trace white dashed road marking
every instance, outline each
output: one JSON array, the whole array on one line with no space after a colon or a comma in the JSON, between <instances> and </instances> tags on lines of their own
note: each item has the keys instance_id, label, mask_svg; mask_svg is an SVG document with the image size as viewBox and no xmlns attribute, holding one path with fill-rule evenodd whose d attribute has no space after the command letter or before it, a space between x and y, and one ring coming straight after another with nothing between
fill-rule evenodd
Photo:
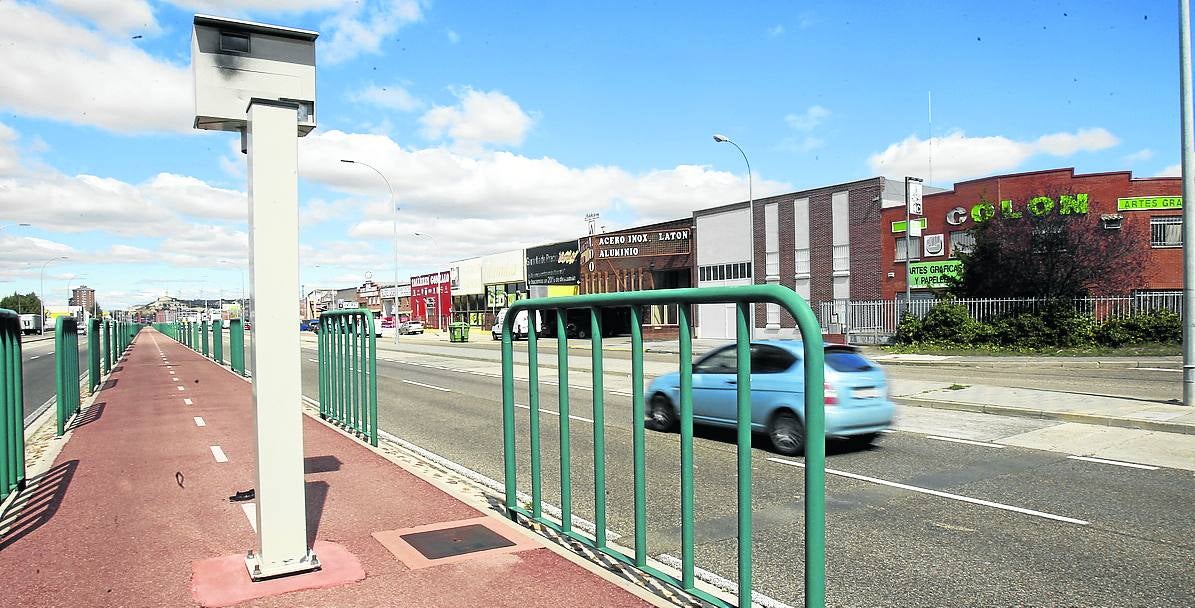
<instances>
[{"instance_id":1,"label":"white dashed road marking","mask_svg":"<svg viewBox=\"0 0 1195 608\"><path fill-rule=\"evenodd\" d=\"M569 419L590 423L592 424L594 421L590 419L570 414ZM539 412L559 416L559 412L551 410L540 408ZM519 408L530 410L530 407L526 405L514 404Z\"/></svg>"},{"instance_id":2,"label":"white dashed road marking","mask_svg":"<svg viewBox=\"0 0 1195 608\"><path fill-rule=\"evenodd\" d=\"M185 389L185 387L181 386L177 386L179 387L176 387L178 391L184 391Z\"/></svg>"},{"instance_id":3,"label":"white dashed road marking","mask_svg":"<svg viewBox=\"0 0 1195 608\"><path fill-rule=\"evenodd\" d=\"M450 389L445 388L423 383L404 379L402 381L403 383L410 384L426 388L443 392L454 392Z\"/></svg>"},{"instance_id":4,"label":"white dashed road marking","mask_svg":"<svg viewBox=\"0 0 1195 608\"><path fill-rule=\"evenodd\" d=\"M186 397L183 401L185 406L186 405L189 406L193 404L191 399L187 398Z\"/></svg>"},{"instance_id":5,"label":"white dashed road marking","mask_svg":"<svg viewBox=\"0 0 1195 608\"><path fill-rule=\"evenodd\" d=\"M223 451L220 446L210 446L210 449L217 463L221 463L228 462L228 458Z\"/></svg>"},{"instance_id":6,"label":"white dashed road marking","mask_svg":"<svg viewBox=\"0 0 1195 608\"><path fill-rule=\"evenodd\" d=\"M196 416L198 417L194 417L194 421L197 427L202 427L206 426L206 424L203 418ZM213 450L215 449L214 447Z\"/></svg>"},{"instance_id":7,"label":"white dashed road marking","mask_svg":"<svg viewBox=\"0 0 1195 608\"><path fill-rule=\"evenodd\" d=\"M1072 455L1067 457L1070 459L1110 465L1120 466L1147 470L1158 470L1159 467L1134 463L1090 457Z\"/></svg>"},{"instance_id":8,"label":"white dashed road marking","mask_svg":"<svg viewBox=\"0 0 1195 608\"><path fill-rule=\"evenodd\" d=\"M175 377L172 377L172 381L176 381L175 382L179 381L179 378Z\"/></svg>"},{"instance_id":9,"label":"white dashed road marking","mask_svg":"<svg viewBox=\"0 0 1195 608\"><path fill-rule=\"evenodd\" d=\"M940 441L944 441L963 444L972 445L995 448L1005 448L1005 445L956 438L939 436L927 435L926 438Z\"/></svg>"},{"instance_id":10,"label":"white dashed road marking","mask_svg":"<svg viewBox=\"0 0 1195 608\"><path fill-rule=\"evenodd\" d=\"M1023 508L920 487L885 480L827 468L825 473L881 485L968 503L1069 523L1080 525L1089 525L1088 521ZM805 468L804 463L769 457L769 461L796 467Z\"/></svg>"}]
</instances>

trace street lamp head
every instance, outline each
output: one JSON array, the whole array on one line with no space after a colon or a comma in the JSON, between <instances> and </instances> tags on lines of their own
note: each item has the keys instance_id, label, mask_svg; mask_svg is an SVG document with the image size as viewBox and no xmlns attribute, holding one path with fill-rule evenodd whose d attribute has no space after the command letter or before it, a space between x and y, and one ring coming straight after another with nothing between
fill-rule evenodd
<instances>
[{"instance_id":1,"label":"street lamp head","mask_svg":"<svg viewBox=\"0 0 1195 608\"><path fill-rule=\"evenodd\" d=\"M26 227L30 227L32 225L29 223L19 223L18 226Z\"/></svg>"},{"instance_id":2,"label":"street lamp head","mask_svg":"<svg viewBox=\"0 0 1195 608\"><path fill-rule=\"evenodd\" d=\"M720 134L714 134L713 137L714 141L720 143L728 142L731 140L727 136Z\"/></svg>"},{"instance_id":3,"label":"street lamp head","mask_svg":"<svg viewBox=\"0 0 1195 608\"><path fill-rule=\"evenodd\" d=\"M341 159L340 162L345 163L355 164L356 161L348 159Z\"/></svg>"}]
</instances>

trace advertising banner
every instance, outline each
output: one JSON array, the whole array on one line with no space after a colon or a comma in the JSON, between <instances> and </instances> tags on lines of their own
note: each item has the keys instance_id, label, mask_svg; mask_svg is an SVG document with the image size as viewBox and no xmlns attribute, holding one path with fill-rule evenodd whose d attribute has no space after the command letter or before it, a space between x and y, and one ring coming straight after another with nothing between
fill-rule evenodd
<instances>
[{"instance_id":1,"label":"advertising banner","mask_svg":"<svg viewBox=\"0 0 1195 608\"><path fill-rule=\"evenodd\" d=\"M528 248L526 254L526 273L528 285L561 285L578 284L580 275L579 250L577 240L572 240L535 247Z\"/></svg>"},{"instance_id":2,"label":"advertising banner","mask_svg":"<svg viewBox=\"0 0 1195 608\"><path fill-rule=\"evenodd\" d=\"M1146 197L1118 198L1117 207L1118 211L1144 210L1177 210L1182 209L1182 196L1150 196Z\"/></svg>"},{"instance_id":3,"label":"advertising banner","mask_svg":"<svg viewBox=\"0 0 1195 608\"><path fill-rule=\"evenodd\" d=\"M924 262L913 263L909 265L910 284L912 288L942 288L947 286L946 277L957 277L962 264L960 260L945 260L947 261Z\"/></svg>"}]
</instances>

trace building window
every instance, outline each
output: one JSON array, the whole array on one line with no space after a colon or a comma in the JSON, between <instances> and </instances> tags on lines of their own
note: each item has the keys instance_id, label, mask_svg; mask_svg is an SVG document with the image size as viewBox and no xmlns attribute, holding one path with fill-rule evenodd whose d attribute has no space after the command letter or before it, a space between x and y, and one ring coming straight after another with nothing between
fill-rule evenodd
<instances>
[{"instance_id":1,"label":"building window","mask_svg":"<svg viewBox=\"0 0 1195 608\"><path fill-rule=\"evenodd\" d=\"M795 249L795 272L797 276L810 275L810 249L806 247L806 248Z\"/></svg>"},{"instance_id":2,"label":"building window","mask_svg":"<svg viewBox=\"0 0 1195 608\"><path fill-rule=\"evenodd\" d=\"M895 261L899 262L908 260L916 260L920 259L921 237L899 237L895 239L895 246L896 256ZM912 256L906 256L906 241L911 251Z\"/></svg>"},{"instance_id":3,"label":"building window","mask_svg":"<svg viewBox=\"0 0 1195 608\"><path fill-rule=\"evenodd\" d=\"M975 237L967 230L955 231L950 232L950 257L956 257L958 253L969 253L973 251L975 243Z\"/></svg>"},{"instance_id":4,"label":"building window","mask_svg":"<svg viewBox=\"0 0 1195 608\"><path fill-rule=\"evenodd\" d=\"M702 266L698 267L698 273L699 281L717 281L743 279L750 278L750 263L744 262L737 263L721 264Z\"/></svg>"},{"instance_id":5,"label":"building window","mask_svg":"<svg viewBox=\"0 0 1195 608\"><path fill-rule=\"evenodd\" d=\"M229 52L246 54L250 52L249 39L248 34L225 32L220 32L219 44L221 52Z\"/></svg>"},{"instance_id":6,"label":"building window","mask_svg":"<svg viewBox=\"0 0 1195 608\"><path fill-rule=\"evenodd\" d=\"M778 304L770 303L766 303L766 324L769 326L773 326L777 327L780 325L781 309Z\"/></svg>"},{"instance_id":7,"label":"building window","mask_svg":"<svg viewBox=\"0 0 1195 608\"><path fill-rule=\"evenodd\" d=\"M1151 247L1159 248L1182 247L1182 216L1156 216L1150 218L1151 232Z\"/></svg>"},{"instance_id":8,"label":"building window","mask_svg":"<svg viewBox=\"0 0 1195 608\"><path fill-rule=\"evenodd\" d=\"M834 272L849 272L850 266L850 244L833 245L833 266L832 268Z\"/></svg>"},{"instance_id":9,"label":"building window","mask_svg":"<svg viewBox=\"0 0 1195 608\"><path fill-rule=\"evenodd\" d=\"M779 251L774 252L766 252L766 267L765 271L767 276L776 277L779 275L780 269Z\"/></svg>"}]
</instances>

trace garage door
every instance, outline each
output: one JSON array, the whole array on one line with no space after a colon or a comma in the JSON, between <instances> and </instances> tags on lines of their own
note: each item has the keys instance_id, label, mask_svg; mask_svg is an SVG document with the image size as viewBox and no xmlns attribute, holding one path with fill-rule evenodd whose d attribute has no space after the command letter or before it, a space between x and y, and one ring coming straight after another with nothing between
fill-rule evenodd
<instances>
[{"instance_id":1,"label":"garage door","mask_svg":"<svg viewBox=\"0 0 1195 608\"><path fill-rule=\"evenodd\" d=\"M698 320L697 337L712 339L735 339L736 316L735 305L731 303L720 304L703 304L698 306ZM743 280L709 281L700 283L700 287L745 286L750 284L748 279Z\"/></svg>"}]
</instances>

